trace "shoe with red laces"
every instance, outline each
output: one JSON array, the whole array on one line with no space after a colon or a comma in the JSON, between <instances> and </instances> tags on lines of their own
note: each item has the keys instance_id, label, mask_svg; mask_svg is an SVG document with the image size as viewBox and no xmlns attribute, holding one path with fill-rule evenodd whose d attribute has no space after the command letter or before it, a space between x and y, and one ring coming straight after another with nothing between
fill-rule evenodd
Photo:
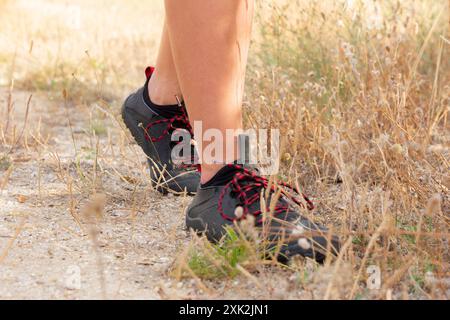
<instances>
[{"instance_id":1,"label":"shoe with red laces","mask_svg":"<svg viewBox=\"0 0 450 320\"><path fill-rule=\"evenodd\" d=\"M234 164L230 164L221 169L212 180L221 182L213 185L201 185L186 212L186 221L187 227L199 233L206 235L211 242L218 242L226 234L226 227L234 227L236 223L252 215L257 231L265 231L268 249L280 245L277 259L281 262L287 262L291 257L298 255L314 259L319 262L323 262L328 254L337 255L340 247L339 239L329 233L327 229L313 222L300 214L300 208L313 209L313 204L307 197L285 183L272 184L254 169ZM269 216L263 214L261 204L261 190L270 190L269 195L266 199L267 212L271 212ZM276 201L275 206L270 202ZM272 212L269 208L273 208Z\"/></svg>"},{"instance_id":2,"label":"shoe with red laces","mask_svg":"<svg viewBox=\"0 0 450 320\"><path fill-rule=\"evenodd\" d=\"M146 71L147 80L145 86L129 96L124 103L122 109L122 116L125 123L136 141L146 154L150 169L150 173L152 184L161 192L165 194L169 192L180 193L185 192L190 193L195 193L200 183L200 175L198 171L198 166L192 164L193 157L195 154L195 147L191 144L191 140L187 141L176 142L172 141L172 134L178 130L184 130L193 140L193 132L187 114L185 106L182 102L177 106L172 106L172 111L167 114L163 114L152 109L144 97L149 94L147 92L148 83L153 73L154 68L149 67ZM187 155L185 161L173 161L172 156L172 149L180 143L185 143L189 144L188 149L191 150L191 155Z\"/></svg>"}]
</instances>

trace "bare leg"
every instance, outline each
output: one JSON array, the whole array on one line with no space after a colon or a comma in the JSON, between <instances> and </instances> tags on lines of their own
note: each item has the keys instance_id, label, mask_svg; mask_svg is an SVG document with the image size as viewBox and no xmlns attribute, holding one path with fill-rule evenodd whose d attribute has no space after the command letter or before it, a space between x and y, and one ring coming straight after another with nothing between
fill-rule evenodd
<instances>
[{"instance_id":1,"label":"bare leg","mask_svg":"<svg viewBox=\"0 0 450 320\"><path fill-rule=\"evenodd\" d=\"M252 0L165 0L167 23L177 75L186 104L191 122L196 121L202 121L203 130L212 129L219 129L225 138L226 129L242 129L242 103L245 73L249 47L254 4ZM219 164L208 164L202 163L202 183L208 182L223 165Z\"/></svg>"},{"instance_id":2,"label":"bare leg","mask_svg":"<svg viewBox=\"0 0 450 320\"><path fill-rule=\"evenodd\" d=\"M162 35L156 65L155 71L149 82L149 95L153 103L163 106L164 105L172 105L177 103L176 95L182 101L182 96L177 77L173 60L172 52L167 27L165 23Z\"/></svg>"}]
</instances>

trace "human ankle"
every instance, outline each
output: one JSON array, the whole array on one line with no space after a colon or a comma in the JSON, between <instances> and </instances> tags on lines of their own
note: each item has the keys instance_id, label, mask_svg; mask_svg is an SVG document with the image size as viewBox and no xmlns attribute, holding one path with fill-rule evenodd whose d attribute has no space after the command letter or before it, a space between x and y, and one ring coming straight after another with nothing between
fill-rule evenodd
<instances>
[{"instance_id":1,"label":"human ankle","mask_svg":"<svg viewBox=\"0 0 450 320\"><path fill-rule=\"evenodd\" d=\"M182 99L181 91L177 83L172 80L167 80L158 75L155 70L155 73L149 81L148 84L148 89L149 97L152 103L156 105L162 106L175 105L181 103Z\"/></svg>"}]
</instances>

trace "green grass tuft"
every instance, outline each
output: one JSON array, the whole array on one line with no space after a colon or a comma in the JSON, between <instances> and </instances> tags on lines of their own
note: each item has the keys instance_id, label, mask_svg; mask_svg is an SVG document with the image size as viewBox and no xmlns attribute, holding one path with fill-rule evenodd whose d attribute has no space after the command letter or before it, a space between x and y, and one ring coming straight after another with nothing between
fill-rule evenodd
<instances>
[{"instance_id":1,"label":"green grass tuft","mask_svg":"<svg viewBox=\"0 0 450 320\"><path fill-rule=\"evenodd\" d=\"M252 252L248 242L243 239L234 229L228 228L224 237L218 244L211 244L205 241L200 251L196 248L191 250L189 254L187 265L197 277L203 279L234 278L239 274L238 265L245 265L252 257Z\"/></svg>"}]
</instances>

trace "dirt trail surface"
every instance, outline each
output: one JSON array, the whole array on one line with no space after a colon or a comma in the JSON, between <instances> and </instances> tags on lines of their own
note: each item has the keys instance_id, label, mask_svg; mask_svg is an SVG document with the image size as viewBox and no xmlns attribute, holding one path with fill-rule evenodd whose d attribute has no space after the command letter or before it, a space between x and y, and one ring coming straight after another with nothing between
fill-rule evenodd
<instances>
[{"instance_id":1,"label":"dirt trail surface","mask_svg":"<svg viewBox=\"0 0 450 320\"><path fill-rule=\"evenodd\" d=\"M209 288L215 288L205 293L197 281L190 279L178 282L169 273L179 254L189 241L189 235L184 228L184 209L190 201L190 197L163 196L152 190L148 182L145 161L138 148L128 137L117 114L111 114L99 106L89 107L75 107L40 96L32 96L26 121L26 107L31 93L14 91L11 96L15 108L11 118L20 133L26 122L23 138L18 143L2 144L2 152L10 154L2 162L2 189L0 200L0 298L29 299L89 299L106 298L111 299L228 298L232 299L285 296L289 276L278 270L271 271L257 284L245 278L207 283ZM103 115L107 133L98 128L99 136L89 133L93 126L88 118L97 112ZM85 219L83 212L93 208L101 213L101 219L96 219L95 226ZM308 293L289 290L293 297L310 297ZM2 89L1 105L8 101L8 90ZM93 195L95 189L100 195Z\"/></svg>"}]
</instances>

